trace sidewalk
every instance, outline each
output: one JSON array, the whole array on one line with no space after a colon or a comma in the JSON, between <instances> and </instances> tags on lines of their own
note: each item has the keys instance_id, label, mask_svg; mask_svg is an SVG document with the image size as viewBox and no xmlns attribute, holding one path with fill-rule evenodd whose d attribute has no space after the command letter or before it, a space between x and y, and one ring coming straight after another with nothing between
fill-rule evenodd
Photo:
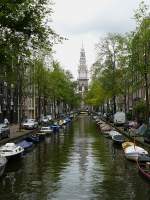
<instances>
[{"instance_id":1,"label":"sidewalk","mask_svg":"<svg viewBox=\"0 0 150 200\"><path fill-rule=\"evenodd\" d=\"M31 132L31 130L27 130L23 129L19 130L19 124L11 124L10 127L10 139L11 139L27 134L29 132Z\"/></svg>"},{"instance_id":2,"label":"sidewalk","mask_svg":"<svg viewBox=\"0 0 150 200\"><path fill-rule=\"evenodd\" d=\"M0 146L1 144L5 144L5 143L13 141L18 139L26 135L34 132L34 130L29 130L21 129L21 131L19 131L19 124L11 124L10 127L10 137L5 139L0 140Z\"/></svg>"}]
</instances>

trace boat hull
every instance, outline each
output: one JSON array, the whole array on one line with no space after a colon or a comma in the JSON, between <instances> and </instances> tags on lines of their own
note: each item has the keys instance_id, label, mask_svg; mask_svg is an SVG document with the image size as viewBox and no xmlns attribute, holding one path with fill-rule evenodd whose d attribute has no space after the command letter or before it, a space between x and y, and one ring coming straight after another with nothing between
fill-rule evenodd
<instances>
[{"instance_id":1,"label":"boat hull","mask_svg":"<svg viewBox=\"0 0 150 200\"><path fill-rule=\"evenodd\" d=\"M148 168L146 167L146 163L143 163L137 162L137 166L139 171L142 176L148 180L150 180L150 168Z\"/></svg>"},{"instance_id":2,"label":"boat hull","mask_svg":"<svg viewBox=\"0 0 150 200\"><path fill-rule=\"evenodd\" d=\"M137 153L132 152L134 153L125 153L125 157L130 160L135 161L137 161L139 154Z\"/></svg>"},{"instance_id":3,"label":"boat hull","mask_svg":"<svg viewBox=\"0 0 150 200\"><path fill-rule=\"evenodd\" d=\"M13 159L17 159L22 157L24 151L20 152L19 153L7 156L5 157L9 160L8 161Z\"/></svg>"},{"instance_id":4,"label":"boat hull","mask_svg":"<svg viewBox=\"0 0 150 200\"><path fill-rule=\"evenodd\" d=\"M125 143L125 138L121 135L115 135L113 136L112 137L113 143L116 144L121 145L124 141Z\"/></svg>"},{"instance_id":5,"label":"boat hull","mask_svg":"<svg viewBox=\"0 0 150 200\"><path fill-rule=\"evenodd\" d=\"M17 145L22 147L24 149L24 153L30 151L33 147L33 143L32 142L28 142L25 140L21 140L23 141L20 141Z\"/></svg>"},{"instance_id":6,"label":"boat hull","mask_svg":"<svg viewBox=\"0 0 150 200\"><path fill-rule=\"evenodd\" d=\"M142 148L138 146L130 146L124 149L125 155L126 158L130 160L137 161L138 157L141 155L148 155L148 152Z\"/></svg>"}]
</instances>

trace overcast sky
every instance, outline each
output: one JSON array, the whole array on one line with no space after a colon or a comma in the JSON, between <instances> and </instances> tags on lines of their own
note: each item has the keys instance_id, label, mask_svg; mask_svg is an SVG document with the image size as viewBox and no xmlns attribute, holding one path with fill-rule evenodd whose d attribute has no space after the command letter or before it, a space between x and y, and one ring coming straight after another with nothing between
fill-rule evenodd
<instances>
[{"instance_id":1,"label":"overcast sky","mask_svg":"<svg viewBox=\"0 0 150 200\"><path fill-rule=\"evenodd\" d=\"M138 7L140 0L52 0L56 3L53 7L54 13L52 16L53 22L53 26L56 32L62 36L68 38L68 40L63 42L63 44L57 45L55 46L56 53L54 57L58 59L64 69L69 69L75 78L77 78L77 71L79 63L80 50L83 42L86 53L87 63L89 69L92 64L95 60L95 55L96 55L94 47L99 40L99 38L110 32L123 33L134 30L135 24L133 17L134 13L134 10ZM150 5L150 0L145 0L146 3Z\"/></svg>"}]
</instances>

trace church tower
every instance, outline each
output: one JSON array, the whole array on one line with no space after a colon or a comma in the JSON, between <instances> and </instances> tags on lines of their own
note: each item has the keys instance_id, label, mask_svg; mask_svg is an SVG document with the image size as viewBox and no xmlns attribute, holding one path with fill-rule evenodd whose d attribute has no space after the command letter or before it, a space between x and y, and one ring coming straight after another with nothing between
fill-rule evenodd
<instances>
[{"instance_id":1,"label":"church tower","mask_svg":"<svg viewBox=\"0 0 150 200\"><path fill-rule=\"evenodd\" d=\"M88 90L88 71L86 63L85 49L84 51L83 44L81 49L80 56L80 57L78 69L78 93L80 93L83 98L84 93Z\"/></svg>"}]
</instances>

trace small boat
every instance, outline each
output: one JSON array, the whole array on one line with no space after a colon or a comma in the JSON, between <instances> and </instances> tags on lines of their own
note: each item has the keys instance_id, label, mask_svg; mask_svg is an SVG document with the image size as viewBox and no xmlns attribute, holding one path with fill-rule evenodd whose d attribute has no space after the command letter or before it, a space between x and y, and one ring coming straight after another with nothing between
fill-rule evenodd
<instances>
[{"instance_id":1,"label":"small boat","mask_svg":"<svg viewBox=\"0 0 150 200\"><path fill-rule=\"evenodd\" d=\"M95 116L94 114L93 119L96 120L97 118L96 114Z\"/></svg>"},{"instance_id":2,"label":"small boat","mask_svg":"<svg viewBox=\"0 0 150 200\"><path fill-rule=\"evenodd\" d=\"M45 127L41 127L40 132L41 132L48 134L53 132L51 131L53 131L51 127L47 126Z\"/></svg>"},{"instance_id":3,"label":"small boat","mask_svg":"<svg viewBox=\"0 0 150 200\"><path fill-rule=\"evenodd\" d=\"M70 117L66 117L65 119L66 123L67 123L71 122L71 118Z\"/></svg>"},{"instance_id":4,"label":"small boat","mask_svg":"<svg viewBox=\"0 0 150 200\"><path fill-rule=\"evenodd\" d=\"M130 146L134 146L134 143L132 142L127 141L127 142L122 143L122 146L123 150Z\"/></svg>"},{"instance_id":5,"label":"small boat","mask_svg":"<svg viewBox=\"0 0 150 200\"><path fill-rule=\"evenodd\" d=\"M24 147L24 151L27 151L33 147L33 142L29 142L25 140L23 140L19 142L18 141L17 145L22 147L23 149Z\"/></svg>"},{"instance_id":6,"label":"small boat","mask_svg":"<svg viewBox=\"0 0 150 200\"><path fill-rule=\"evenodd\" d=\"M64 122L64 120L59 120L59 126L63 126Z\"/></svg>"},{"instance_id":7,"label":"small boat","mask_svg":"<svg viewBox=\"0 0 150 200\"><path fill-rule=\"evenodd\" d=\"M47 134L48 133L42 132L37 132L36 134L39 138L40 141L44 139Z\"/></svg>"},{"instance_id":8,"label":"small boat","mask_svg":"<svg viewBox=\"0 0 150 200\"><path fill-rule=\"evenodd\" d=\"M40 141L39 136L37 135L32 135L27 137L24 139L28 142L31 142L35 144L39 143Z\"/></svg>"},{"instance_id":9,"label":"small boat","mask_svg":"<svg viewBox=\"0 0 150 200\"><path fill-rule=\"evenodd\" d=\"M120 135L120 133L114 130L113 130L109 132L109 135L112 140L112 137L116 135Z\"/></svg>"},{"instance_id":10,"label":"small boat","mask_svg":"<svg viewBox=\"0 0 150 200\"><path fill-rule=\"evenodd\" d=\"M20 146L19 146L14 143L6 143L6 144L0 147L0 155L7 158L8 159L13 158L20 157L24 151L24 149Z\"/></svg>"},{"instance_id":11,"label":"small boat","mask_svg":"<svg viewBox=\"0 0 150 200\"><path fill-rule=\"evenodd\" d=\"M137 160L140 155L144 155L148 154L148 152L142 148L138 146L134 145L127 147L124 149L125 157L130 160L137 161Z\"/></svg>"},{"instance_id":12,"label":"small boat","mask_svg":"<svg viewBox=\"0 0 150 200\"><path fill-rule=\"evenodd\" d=\"M52 125L51 126L51 127L53 131L53 133L59 133L60 126L56 124Z\"/></svg>"},{"instance_id":13,"label":"small boat","mask_svg":"<svg viewBox=\"0 0 150 200\"><path fill-rule=\"evenodd\" d=\"M113 142L116 144L123 144L121 143L125 142L125 137L124 136L120 134L115 134L117 135L113 135L112 138Z\"/></svg>"},{"instance_id":14,"label":"small boat","mask_svg":"<svg viewBox=\"0 0 150 200\"><path fill-rule=\"evenodd\" d=\"M142 154L138 156L138 161L141 162L150 162L150 155L148 154L144 155L146 154Z\"/></svg>"},{"instance_id":15,"label":"small boat","mask_svg":"<svg viewBox=\"0 0 150 200\"><path fill-rule=\"evenodd\" d=\"M96 123L99 122L99 118L97 118L96 120L95 118Z\"/></svg>"},{"instance_id":16,"label":"small boat","mask_svg":"<svg viewBox=\"0 0 150 200\"><path fill-rule=\"evenodd\" d=\"M105 124L101 124L103 125L100 125L100 128L102 132L105 131L111 131L112 129L109 125Z\"/></svg>"},{"instance_id":17,"label":"small boat","mask_svg":"<svg viewBox=\"0 0 150 200\"><path fill-rule=\"evenodd\" d=\"M4 157L0 156L0 176L2 176L4 172L7 161L6 157Z\"/></svg>"},{"instance_id":18,"label":"small boat","mask_svg":"<svg viewBox=\"0 0 150 200\"><path fill-rule=\"evenodd\" d=\"M150 180L150 162L140 162L138 159L137 164L137 166L139 171L146 179Z\"/></svg>"},{"instance_id":19,"label":"small boat","mask_svg":"<svg viewBox=\"0 0 150 200\"><path fill-rule=\"evenodd\" d=\"M104 123L104 121L100 120L98 120L96 124L99 125L105 124Z\"/></svg>"}]
</instances>

